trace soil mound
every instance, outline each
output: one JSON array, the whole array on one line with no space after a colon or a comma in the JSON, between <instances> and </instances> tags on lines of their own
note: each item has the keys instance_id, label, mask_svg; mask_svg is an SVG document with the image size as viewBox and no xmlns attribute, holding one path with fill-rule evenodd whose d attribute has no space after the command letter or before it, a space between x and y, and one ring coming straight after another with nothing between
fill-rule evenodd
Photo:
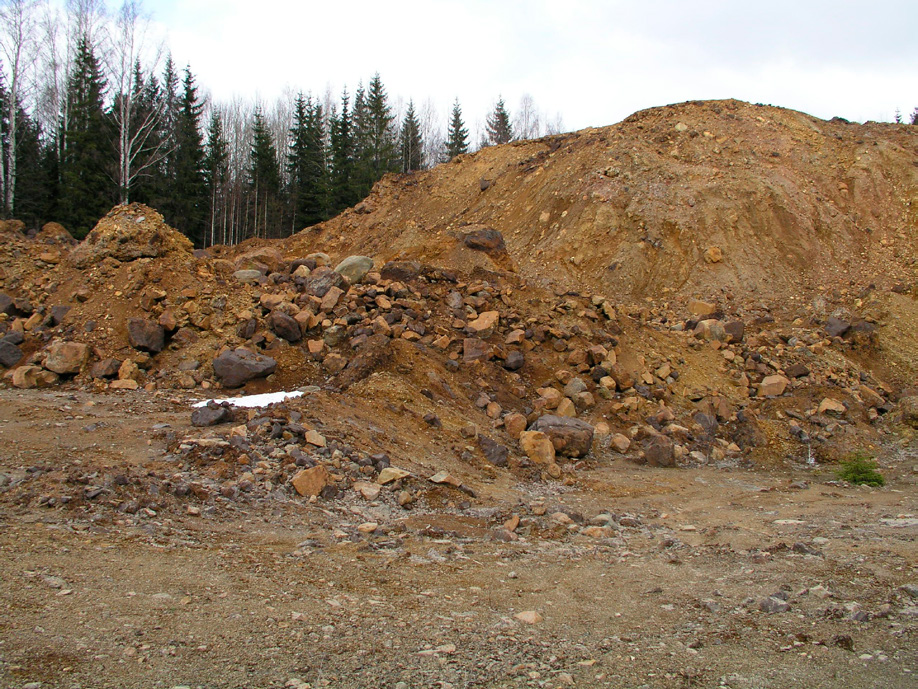
<instances>
[{"instance_id":1,"label":"soil mound","mask_svg":"<svg viewBox=\"0 0 918 689\"><path fill-rule=\"evenodd\" d=\"M364 203L334 219L299 234L292 244L304 251L320 246L326 251L415 259L462 269L467 260L464 239L469 226L487 226L501 233L513 265L524 277L546 278L572 289L591 289L613 299L638 300L663 294L724 294L781 301L833 290L852 293L868 285L915 284L918 259L915 200L918 196L918 128L904 125L824 121L796 111L729 100L685 103L638 112L617 125L483 149L426 172L385 178Z\"/></svg>"},{"instance_id":2,"label":"soil mound","mask_svg":"<svg viewBox=\"0 0 918 689\"><path fill-rule=\"evenodd\" d=\"M194 246L186 237L166 224L160 214L147 206L135 203L116 207L104 217L71 254L70 259L77 268L85 268L96 264L107 257L122 262L127 262L142 258L157 258L173 253L185 253L190 257Z\"/></svg>"}]
</instances>

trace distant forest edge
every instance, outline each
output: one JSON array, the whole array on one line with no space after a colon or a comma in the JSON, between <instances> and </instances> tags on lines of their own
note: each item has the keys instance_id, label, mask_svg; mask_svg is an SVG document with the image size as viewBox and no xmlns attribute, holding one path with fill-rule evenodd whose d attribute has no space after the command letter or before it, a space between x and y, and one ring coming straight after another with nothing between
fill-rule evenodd
<instances>
[{"instance_id":1,"label":"distant forest edge","mask_svg":"<svg viewBox=\"0 0 918 689\"><path fill-rule=\"evenodd\" d=\"M477 141L472 141L458 99L454 103L444 130L430 101L418 109L413 100L392 102L378 73L351 93L345 88L341 95L301 93L280 97L273 106L239 99L218 104L203 96L189 65L180 71L162 45L149 45L149 22L139 0L127 0L114 15L107 14L103 0L68 0L62 11L46 0L1 0L0 5L0 113L0 216L19 218L32 228L54 219L81 239L114 204L138 201L159 209L168 223L185 233L199 247L218 243L233 244L250 237L282 237L329 218L360 201L385 173L421 170L480 147L561 132L561 117L548 122L525 94L513 119L501 97L497 101Z\"/></svg>"}]
</instances>

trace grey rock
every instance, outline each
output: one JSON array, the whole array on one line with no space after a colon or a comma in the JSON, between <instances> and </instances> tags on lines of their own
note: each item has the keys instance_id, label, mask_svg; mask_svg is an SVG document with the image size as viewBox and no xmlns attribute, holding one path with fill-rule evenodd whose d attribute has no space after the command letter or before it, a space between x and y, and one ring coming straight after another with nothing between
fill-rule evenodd
<instances>
[{"instance_id":1,"label":"grey rock","mask_svg":"<svg viewBox=\"0 0 918 689\"><path fill-rule=\"evenodd\" d=\"M760 601L758 606L761 611L769 614L782 613L790 610L790 605L786 602L773 596L769 596Z\"/></svg>"},{"instance_id":2,"label":"grey rock","mask_svg":"<svg viewBox=\"0 0 918 689\"><path fill-rule=\"evenodd\" d=\"M287 314L279 310L273 310L268 318L268 324L272 331L279 337L291 343L298 342L302 337L301 329L297 321Z\"/></svg>"},{"instance_id":3,"label":"grey rock","mask_svg":"<svg viewBox=\"0 0 918 689\"><path fill-rule=\"evenodd\" d=\"M833 317L828 319L824 328L826 333L830 337L842 337L851 329L851 325L849 322Z\"/></svg>"},{"instance_id":4,"label":"grey rock","mask_svg":"<svg viewBox=\"0 0 918 689\"><path fill-rule=\"evenodd\" d=\"M0 340L0 365L9 368L17 364L22 358L24 353L22 351L19 347L4 339L5 340Z\"/></svg>"},{"instance_id":5,"label":"grey rock","mask_svg":"<svg viewBox=\"0 0 918 689\"><path fill-rule=\"evenodd\" d=\"M346 277L326 266L319 266L304 280L303 288L306 293L320 298L325 296L332 287L337 287L346 293L349 288L350 284Z\"/></svg>"},{"instance_id":6,"label":"grey rock","mask_svg":"<svg viewBox=\"0 0 918 689\"><path fill-rule=\"evenodd\" d=\"M354 255L346 258L335 267L334 271L344 276L352 284L360 283L372 269L374 263L371 257Z\"/></svg>"},{"instance_id":7,"label":"grey rock","mask_svg":"<svg viewBox=\"0 0 918 689\"><path fill-rule=\"evenodd\" d=\"M513 371L521 369L525 363L525 356L521 350L511 350L506 357L504 361L504 368Z\"/></svg>"},{"instance_id":8,"label":"grey rock","mask_svg":"<svg viewBox=\"0 0 918 689\"><path fill-rule=\"evenodd\" d=\"M508 463L509 451L506 447L498 443L487 436L479 434L478 439L479 446L488 461L495 466L502 467L506 467Z\"/></svg>"},{"instance_id":9,"label":"grey rock","mask_svg":"<svg viewBox=\"0 0 918 689\"><path fill-rule=\"evenodd\" d=\"M253 283L257 282L262 278L263 274L261 271L253 269L248 269L244 270L238 270L233 273L233 277L238 281L244 283Z\"/></svg>"},{"instance_id":10,"label":"grey rock","mask_svg":"<svg viewBox=\"0 0 918 689\"><path fill-rule=\"evenodd\" d=\"M250 380L261 377L266 377L276 370L277 363L273 358L258 354L242 348L224 352L213 360L213 367L216 376L224 386L232 388L241 386Z\"/></svg>"},{"instance_id":11,"label":"grey rock","mask_svg":"<svg viewBox=\"0 0 918 689\"><path fill-rule=\"evenodd\" d=\"M580 377L574 377L564 386L563 391L564 395L571 398L580 393L588 391L588 386Z\"/></svg>"},{"instance_id":12,"label":"grey rock","mask_svg":"<svg viewBox=\"0 0 918 689\"><path fill-rule=\"evenodd\" d=\"M463 242L465 246L471 249L484 252L501 251L506 249L505 241L502 235L499 231L489 228L482 228L466 233L463 237Z\"/></svg>"},{"instance_id":13,"label":"grey rock","mask_svg":"<svg viewBox=\"0 0 918 689\"><path fill-rule=\"evenodd\" d=\"M195 409L192 413L191 418L191 425L198 427L205 427L217 425L223 423L229 423L234 420L233 413L230 405L225 403L221 404L211 401L206 406Z\"/></svg>"},{"instance_id":14,"label":"grey rock","mask_svg":"<svg viewBox=\"0 0 918 689\"><path fill-rule=\"evenodd\" d=\"M130 345L136 349L154 354L162 351L165 345L165 333L163 327L157 323L148 319L138 318L130 318L128 321L128 337Z\"/></svg>"}]
</instances>

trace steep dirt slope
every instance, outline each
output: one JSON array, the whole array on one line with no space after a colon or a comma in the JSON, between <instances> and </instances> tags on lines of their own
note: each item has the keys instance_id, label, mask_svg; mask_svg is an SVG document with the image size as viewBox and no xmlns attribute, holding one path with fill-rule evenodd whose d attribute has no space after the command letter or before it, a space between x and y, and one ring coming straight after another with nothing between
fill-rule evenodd
<instances>
[{"instance_id":1,"label":"steep dirt slope","mask_svg":"<svg viewBox=\"0 0 918 689\"><path fill-rule=\"evenodd\" d=\"M688 102L639 112L617 125L482 150L425 173L385 178L365 202L329 222L299 234L288 246L300 250L322 246L324 251L413 258L464 268L486 260L456 242L468 225L486 225L502 232L512 264L526 277L545 277L574 289L589 289L622 301L661 296L667 288L686 295L733 293L739 297L781 301L816 292L852 293L872 283L885 288L915 281L918 250L918 128L901 125L823 121L799 112L732 101Z\"/></svg>"}]
</instances>

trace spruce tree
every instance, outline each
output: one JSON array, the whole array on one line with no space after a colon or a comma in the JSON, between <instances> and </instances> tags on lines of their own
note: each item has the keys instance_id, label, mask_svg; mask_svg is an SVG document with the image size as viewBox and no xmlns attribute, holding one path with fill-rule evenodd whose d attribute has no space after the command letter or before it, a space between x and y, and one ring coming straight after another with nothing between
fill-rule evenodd
<instances>
[{"instance_id":1,"label":"spruce tree","mask_svg":"<svg viewBox=\"0 0 918 689\"><path fill-rule=\"evenodd\" d=\"M277 235L276 228L278 223L279 207L280 177L275 143L260 108L256 107L253 125L253 140L250 155L248 173L254 236L269 237L272 233Z\"/></svg>"},{"instance_id":2,"label":"spruce tree","mask_svg":"<svg viewBox=\"0 0 918 689\"><path fill-rule=\"evenodd\" d=\"M911 116L911 124L914 125L918 125L918 107L916 107Z\"/></svg>"},{"instance_id":3,"label":"spruce tree","mask_svg":"<svg viewBox=\"0 0 918 689\"><path fill-rule=\"evenodd\" d=\"M168 206L167 220L199 246L203 245L207 208L207 196L204 159L205 155L200 121L204 105L198 101L197 88L189 67L185 67L182 89L175 126L174 177L172 184L171 202Z\"/></svg>"},{"instance_id":4,"label":"spruce tree","mask_svg":"<svg viewBox=\"0 0 918 689\"><path fill-rule=\"evenodd\" d=\"M300 93L295 101L293 126L290 133L291 137L288 158L288 168L294 229L315 224L327 218L328 198L328 181L327 176L324 114L321 105L310 96L305 97Z\"/></svg>"},{"instance_id":5,"label":"spruce tree","mask_svg":"<svg viewBox=\"0 0 918 689\"><path fill-rule=\"evenodd\" d=\"M330 122L330 165L329 198L330 214L335 214L353 205L359 201L355 178L355 167L356 147L353 117L349 109L349 98L346 89L342 94L340 111L332 116Z\"/></svg>"},{"instance_id":6,"label":"spruce tree","mask_svg":"<svg viewBox=\"0 0 918 689\"><path fill-rule=\"evenodd\" d=\"M508 143L513 139L513 130L509 114L502 98L499 98L494 110L488 117L486 123L486 127L487 141L489 145L496 145Z\"/></svg>"},{"instance_id":7,"label":"spruce tree","mask_svg":"<svg viewBox=\"0 0 918 689\"><path fill-rule=\"evenodd\" d=\"M69 80L67 93L69 113L67 130L64 136L64 149L61 161L61 195L59 211L63 222L75 237L83 238L113 204L117 191L112 183L113 147L111 128L103 109L103 96L105 85L98 62L87 40L83 38L78 42L73 70Z\"/></svg>"},{"instance_id":8,"label":"spruce tree","mask_svg":"<svg viewBox=\"0 0 918 689\"><path fill-rule=\"evenodd\" d=\"M461 110L458 99L454 103L447 136L446 149L447 161L458 155L464 154L468 152L468 131L464 126Z\"/></svg>"},{"instance_id":9,"label":"spruce tree","mask_svg":"<svg viewBox=\"0 0 918 689\"><path fill-rule=\"evenodd\" d=\"M226 229L226 212L225 197L226 187L229 177L229 153L221 116L218 112L213 111L208 129L204 163L204 173L208 212L207 226L208 230L205 237L205 245L227 242Z\"/></svg>"},{"instance_id":10,"label":"spruce tree","mask_svg":"<svg viewBox=\"0 0 918 689\"><path fill-rule=\"evenodd\" d=\"M423 142L420 130L420 125L417 118L412 100L411 99L401 128L399 145L401 172L409 172L421 169L423 162Z\"/></svg>"},{"instance_id":11,"label":"spruce tree","mask_svg":"<svg viewBox=\"0 0 918 689\"><path fill-rule=\"evenodd\" d=\"M358 90L358 98L355 102L355 120L358 125L358 187L361 199L369 193L373 185L387 172L398 171L398 159L396 149L396 138L393 126L395 119L388 102L388 96L377 72L370 82L363 107L358 107L362 100Z\"/></svg>"}]
</instances>

